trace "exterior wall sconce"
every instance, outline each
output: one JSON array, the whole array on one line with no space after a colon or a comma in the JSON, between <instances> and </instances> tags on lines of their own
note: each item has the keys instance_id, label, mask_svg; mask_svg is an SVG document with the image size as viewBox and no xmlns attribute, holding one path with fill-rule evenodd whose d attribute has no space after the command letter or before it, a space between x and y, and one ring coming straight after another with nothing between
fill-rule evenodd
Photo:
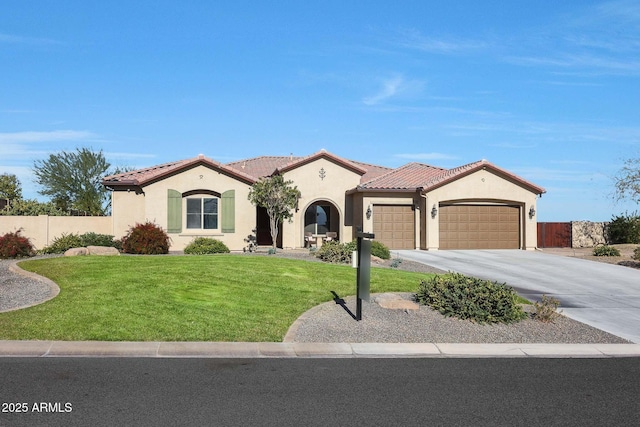
<instances>
[{"instance_id":1,"label":"exterior wall sconce","mask_svg":"<svg viewBox=\"0 0 640 427\"><path fill-rule=\"evenodd\" d=\"M535 206L531 206L529 212L529 218L531 219L535 216L536 212L535 208L533 207Z\"/></svg>"},{"instance_id":2,"label":"exterior wall sconce","mask_svg":"<svg viewBox=\"0 0 640 427\"><path fill-rule=\"evenodd\" d=\"M369 205L366 212L366 218L369 219L371 218L372 214L371 206Z\"/></svg>"},{"instance_id":3,"label":"exterior wall sconce","mask_svg":"<svg viewBox=\"0 0 640 427\"><path fill-rule=\"evenodd\" d=\"M431 210L431 217L435 219L435 218L437 215L438 211L435 204L434 204Z\"/></svg>"}]
</instances>

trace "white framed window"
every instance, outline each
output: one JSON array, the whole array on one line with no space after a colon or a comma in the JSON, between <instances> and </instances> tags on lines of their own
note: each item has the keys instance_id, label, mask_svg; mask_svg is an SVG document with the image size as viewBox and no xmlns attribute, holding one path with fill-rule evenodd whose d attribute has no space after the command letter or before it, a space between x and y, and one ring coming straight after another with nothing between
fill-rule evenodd
<instances>
[{"instance_id":1,"label":"white framed window","mask_svg":"<svg viewBox=\"0 0 640 427\"><path fill-rule=\"evenodd\" d=\"M219 228L218 223L219 209L219 199L216 197L188 197L186 200L186 229L196 229L215 230Z\"/></svg>"}]
</instances>

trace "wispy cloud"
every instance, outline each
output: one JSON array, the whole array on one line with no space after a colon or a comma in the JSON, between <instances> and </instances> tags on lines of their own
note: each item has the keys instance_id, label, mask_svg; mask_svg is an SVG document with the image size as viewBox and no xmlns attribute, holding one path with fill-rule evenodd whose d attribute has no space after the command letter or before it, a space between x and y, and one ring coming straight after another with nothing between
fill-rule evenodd
<instances>
[{"instance_id":1,"label":"wispy cloud","mask_svg":"<svg viewBox=\"0 0 640 427\"><path fill-rule=\"evenodd\" d=\"M362 101L365 105L372 106L378 105L383 103L389 99L401 95L411 95L420 92L423 87L423 83L415 80L406 80L403 76L399 75L383 80L380 88L374 95L363 98Z\"/></svg>"},{"instance_id":2,"label":"wispy cloud","mask_svg":"<svg viewBox=\"0 0 640 427\"><path fill-rule=\"evenodd\" d=\"M91 132L86 131L66 130L57 130L53 131L29 131L9 133L0 133L0 143L7 144L48 142L63 141L93 140L97 139L97 135Z\"/></svg>"},{"instance_id":3,"label":"wispy cloud","mask_svg":"<svg viewBox=\"0 0 640 427\"><path fill-rule=\"evenodd\" d=\"M46 38L28 37L24 36L0 33L0 43L12 44L35 45L61 45L65 43L57 40Z\"/></svg>"},{"instance_id":4,"label":"wispy cloud","mask_svg":"<svg viewBox=\"0 0 640 427\"><path fill-rule=\"evenodd\" d=\"M395 41L396 45L406 48L418 50L431 53L446 54L454 54L482 50L488 48L491 44L489 41L483 40L464 39L452 37L444 37L428 36L415 29L405 29L400 31L398 36Z\"/></svg>"},{"instance_id":5,"label":"wispy cloud","mask_svg":"<svg viewBox=\"0 0 640 427\"><path fill-rule=\"evenodd\" d=\"M393 97L398 91L403 81L402 77L395 77L395 78L384 81L381 89L374 95L363 99L363 103L367 105L375 105L380 103L389 98Z\"/></svg>"}]
</instances>

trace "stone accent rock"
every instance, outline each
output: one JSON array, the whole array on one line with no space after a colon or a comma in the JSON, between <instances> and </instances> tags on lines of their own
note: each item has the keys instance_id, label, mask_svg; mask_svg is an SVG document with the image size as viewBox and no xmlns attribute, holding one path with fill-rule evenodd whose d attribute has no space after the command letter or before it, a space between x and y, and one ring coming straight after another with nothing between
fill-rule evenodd
<instances>
[{"instance_id":1,"label":"stone accent rock","mask_svg":"<svg viewBox=\"0 0 640 427\"><path fill-rule=\"evenodd\" d=\"M386 309L403 310L419 310L419 304L413 301L407 300L396 294L390 293L384 293L376 296L374 300L379 306Z\"/></svg>"},{"instance_id":2,"label":"stone accent rock","mask_svg":"<svg viewBox=\"0 0 640 427\"><path fill-rule=\"evenodd\" d=\"M71 248L67 250L64 254L64 256L72 256L89 255L89 253L88 249L83 247L78 247L80 248Z\"/></svg>"},{"instance_id":3,"label":"stone accent rock","mask_svg":"<svg viewBox=\"0 0 640 427\"><path fill-rule=\"evenodd\" d=\"M115 248L113 247L93 246L89 246L87 247L89 254L94 255L106 255L104 256L120 255L119 251Z\"/></svg>"},{"instance_id":4,"label":"stone accent rock","mask_svg":"<svg viewBox=\"0 0 640 427\"><path fill-rule=\"evenodd\" d=\"M111 247L93 246L84 247L72 248L68 250L64 253L64 256L94 255L120 255L119 251L115 248Z\"/></svg>"}]
</instances>

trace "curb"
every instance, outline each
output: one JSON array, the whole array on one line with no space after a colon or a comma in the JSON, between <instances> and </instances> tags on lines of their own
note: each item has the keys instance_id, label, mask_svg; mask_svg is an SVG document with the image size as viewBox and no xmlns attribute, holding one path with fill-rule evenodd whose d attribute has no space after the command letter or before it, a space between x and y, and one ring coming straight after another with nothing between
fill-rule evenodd
<instances>
[{"instance_id":1,"label":"curb","mask_svg":"<svg viewBox=\"0 0 640 427\"><path fill-rule=\"evenodd\" d=\"M274 342L119 342L97 341L0 341L0 357L94 357L139 358L603 358L640 357L640 344L469 344L447 343L296 343Z\"/></svg>"}]
</instances>

